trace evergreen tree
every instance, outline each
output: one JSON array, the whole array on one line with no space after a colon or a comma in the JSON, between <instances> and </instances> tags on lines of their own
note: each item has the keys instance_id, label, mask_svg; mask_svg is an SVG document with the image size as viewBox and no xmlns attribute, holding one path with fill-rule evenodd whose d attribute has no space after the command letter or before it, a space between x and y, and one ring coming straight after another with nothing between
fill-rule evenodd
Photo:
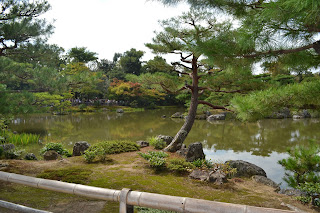
<instances>
[{"instance_id":1,"label":"evergreen tree","mask_svg":"<svg viewBox=\"0 0 320 213\"><path fill-rule=\"evenodd\" d=\"M217 49L232 33L232 25L228 22L217 22L213 14L206 11L190 10L190 12L185 13L181 16L167 20L161 22L163 28L162 32L157 33L152 43L145 44L156 53L160 53L165 54L169 53L176 54L180 57L180 61L173 63L176 72L185 79L184 84L175 91L171 91L166 82L159 82L160 78L158 79L158 83L165 91L173 93L180 92L186 90L190 92L191 98L188 115L184 124L178 132L171 143L165 150L174 152L179 149L193 126L198 106L198 104L203 104L215 109L220 109L229 110L224 106L217 106L199 98L200 94L207 90L223 93L229 93L240 92L239 88L232 83L229 83L235 80L229 80L221 83L217 86L210 87L212 81L216 81L219 77L221 72L223 71L224 75L229 75L230 79L240 79L238 78L232 78L236 73L229 69L224 63L223 57L216 57L213 63L203 57L199 49L199 45L209 40L214 39L217 44ZM245 73L248 78L252 77L251 72L245 65L239 68L241 73ZM223 90L228 87L230 90ZM226 68L224 71L220 68ZM211 63L210 67L207 62Z\"/></svg>"},{"instance_id":2,"label":"evergreen tree","mask_svg":"<svg viewBox=\"0 0 320 213\"><path fill-rule=\"evenodd\" d=\"M45 20L37 18L42 14L49 10L51 5L46 1L35 1L31 2L27 0L2 0L0 3L0 56L7 55L10 51L19 47L20 45L25 44L33 40L33 39L42 37L52 33L53 27L51 24L47 24Z\"/></svg>"}]
</instances>

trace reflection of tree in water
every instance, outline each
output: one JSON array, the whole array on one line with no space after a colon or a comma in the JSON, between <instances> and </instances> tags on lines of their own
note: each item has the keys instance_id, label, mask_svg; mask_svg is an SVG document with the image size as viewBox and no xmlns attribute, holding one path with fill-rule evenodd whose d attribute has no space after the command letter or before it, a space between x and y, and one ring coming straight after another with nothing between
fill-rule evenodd
<instances>
[{"instance_id":1,"label":"reflection of tree in water","mask_svg":"<svg viewBox=\"0 0 320 213\"><path fill-rule=\"evenodd\" d=\"M30 129L35 129L40 132L46 132L51 134L50 139L61 142L72 142L84 140L93 143L103 140L108 140L121 139L134 141L137 140L145 140L149 137L161 134L169 135L173 136L180 128L183 119L171 119L170 116L178 110L175 109L169 110L160 110L130 113L125 113L121 116L114 112L69 115L65 116L39 115L34 115L22 118L12 125L12 129L21 132ZM319 119L294 120L290 119L280 120L271 119L250 123L245 123L234 121L219 121L211 123L204 121L197 120L187 138L186 144L201 141L208 149L213 148L216 150L233 150L236 152L250 152L255 155L262 156L268 156L273 152L284 153L289 148L298 144L306 144L310 138L320 140L320 130ZM161 118L162 115L167 115L165 119Z\"/></svg>"},{"instance_id":2,"label":"reflection of tree in water","mask_svg":"<svg viewBox=\"0 0 320 213\"><path fill-rule=\"evenodd\" d=\"M208 141L209 148L212 147L217 150L233 150L236 152L252 152L252 154L262 156L269 156L274 151L281 153L286 151L289 148L298 144L307 144L307 141L312 138L319 140L320 136L320 128L318 124L319 120L311 119L294 121L290 119L285 120L262 120L255 123L245 123L228 121L217 123L212 123L209 128L207 123L198 122L195 127L196 131L201 131L203 135L208 135L204 139Z\"/></svg>"}]
</instances>

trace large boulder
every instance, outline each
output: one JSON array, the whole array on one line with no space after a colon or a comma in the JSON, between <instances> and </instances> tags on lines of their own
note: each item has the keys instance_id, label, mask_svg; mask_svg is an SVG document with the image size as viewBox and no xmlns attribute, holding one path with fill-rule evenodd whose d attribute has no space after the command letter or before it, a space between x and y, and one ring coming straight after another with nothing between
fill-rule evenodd
<instances>
[{"instance_id":1,"label":"large boulder","mask_svg":"<svg viewBox=\"0 0 320 213\"><path fill-rule=\"evenodd\" d=\"M164 141L164 143L165 141L167 145L168 145L172 142L173 138L172 136L163 135L159 135L155 137L157 138L155 139L159 139Z\"/></svg>"},{"instance_id":2,"label":"large boulder","mask_svg":"<svg viewBox=\"0 0 320 213\"><path fill-rule=\"evenodd\" d=\"M83 155L85 150L87 150L90 146L90 144L88 142L84 141L78 141L80 142L76 142L74 145L73 150L73 156L79 156Z\"/></svg>"},{"instance_id":3,"label":"large boulder","mask_svg":"<svg viewBox=\"0 0 320 213\"><path fill-rule=\"evenodd\" d=\"M48 161L51 160L56 160L61 157L57 152L53 150L50 150L44 153L44 160Z\"/></svg>"},{"instance_id":4,"label":"large boulder","mask_svg":"<svg viewBox=\"0 0 320 213\"><path fill-rule=\"evenodd\" d=\"M191 162L192 162L198 159L205 159L205 156L203 150L202 144L199 142L195 142L197 143L190 144L187 149L186 158L185 156L186 161Z\"/></svg>"},{"instance_id":5,"label":"large boulder","mask_svg":"<svg viewBox=\"0 0 320 213\"><path fill-rule=\"evenodd\" d=\"M275 189L275 191L280 191L280 186L276 183L270 179L266 177L258 175L254 175L253 177L252 175L252 179L257 182L271 187Z\"/></svg>"},{"instance_id":6,"label":"large boulder","mask_svg":"<svg viewBox=\"0 0 320 213\"><path fill-rule=\"evenodd\" d=\"M142 148L147 147L149 146L149 142L140 140L141 141L136 141L137 145L138 145Z\"/></svg>"},{"instance_id":7,"label":"large boulder","mask_svg":"<svg viewBox=\"0 0 320 213\"><path fill-rule=\"evenodd\" d=\"M226 118L226 114L225 113L221 113L221 114L210 115L207 119L208 122L212 122L218 120L225 120Z\"/></svg>"},{"instance_id":8,"label":"large boulder","mask_svg":"<svg viewBox=\"0 0 320 213\"><path fill-rule=\"evenodd\" d=\"M262 176L267 177L266 173L262 168L255 165L246 161L240 160L233 160L229 161L226 161L226 163L229 163L230 167L235 168L237 169L237 173L234 175L237 177L251 177L255 175L259 175Z\"/></svg>"}]
</instances>

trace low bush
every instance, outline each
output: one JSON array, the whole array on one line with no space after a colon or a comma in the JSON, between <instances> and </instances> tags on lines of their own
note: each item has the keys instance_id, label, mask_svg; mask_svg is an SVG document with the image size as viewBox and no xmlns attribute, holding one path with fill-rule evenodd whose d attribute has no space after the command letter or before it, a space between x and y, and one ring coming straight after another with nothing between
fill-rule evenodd
<instances>
[{"instance_id":1,"label":"low bush","mask_svg":"<svg viewBox=\"0 0 320 213\"><path fill-rule=\"evenodd\" d=\"M136 143L127 141L105 141L93 145L87 149L84 153L84 157L87 162L90 163L96 160L99 161L104 161L106 157L107 154L114 154L127 152L138 151L139 147Z\"/></svg>"},{"instance_id":2,"label":"low bush","mask_svg":"<svg viewBox=\"0 0 320 213\"><path fill-rule=\"evenodd\" d=\"M147 160L148 160L150 167L151 167L156 170L164 170L162 169L166 168L166 160L164 158L168 157L168 154L164 152L160 151L159 152L151 151L147 152L149 153L138 153L140 156Z\"/></svg>"},{"instance_id":3,"label":"low bush","mask_svg":"<svg viewBox=\"0 0 320 213\"><path fill-rule=\"evenodd\" d=\"M4 155L5 159L20 159L21 155L23 154L24 150L13 149L9 149L11 150L4 151Z\"/></svg>"},{"instance_id":4,"label":"low bush","mask_svg":"<svg viewBox=\"0 0 320 213\"><path fill-rule=\"evenodd\" d=\"M148 139L150 145L154 147L155 149L160 150L165 148L167 144L166 143L166 142L161 139L160 139L156 137L152 137Z\"/></svg>"},{"instance_id":5,"label":"low bush","mask_svg":"<svg viewBox=\"0 0 320 213\"><path fill-rule=\"evenodd\" d=\"M57 152L58 154L68 156L66 157L70 157L72 156L70 152L68 150L64 149L63 145L61 143L57 143L49 142L51 143L47 143L40 151L41 156L42 155L46 152L50 150L53 150Z\"/></svg>"},{"instance_id":6,"label":"low bush","mask_svg":"<svg viewBox=\"0 0 320 213\"><path fill-rule=\"evenodd\" d=\"M192 162L192 163L195 167L204 169L208 169L213 168L214 165L212 161L211 160L203 159L198 159Z\"/></svg>"},{"instance_id":7,"label":"low bush","mask_svg":"<svg viewBox=\"0 0 320 213\"><path fill-rule=\"evenodd\" d=\"M185 159L171 159L173 160L169 160L168 163L167 168L171 171L179 173L191 172L190 171L195 168L194 164L193 164L190 162L185 161Z\"/></svg>"},{"instance_id":8,"label":"low bush","mask_svg":"<svg viewBox=\"0 0 320 213\"><path fill-rule=\"evenodd\" d=\"M306 204L311 202L312 205L320 207L320 184L319 182L315 183L310 182L306 182L297 187L300 190L305 193L305 196L300 196L296 198L302 202L302 203L306 203Z\"/></svg>"},{"instance_id":9,"label":"low bush","mask_svg":"<svg viewBox=\"0 0 320 213\"><path fill-rule=\"evenodd\" d=\"M168 157L168 154L162 151L157 152L153 151L149 151L148 153L138 153L140 156L147 160L148 160L153 157L165 158Z\"/></svg>"},{"instance_id":10,"label":"low bush","mask_svg":"<svg viewBox=\"0 0 320 213\"><path fill-rule=\"evenodd\" d=\"M166 160L164 158L158 157L153 157L148 160L150 165L150 166L156 170L163 170L166 166Z\"/></svg>"}]
</instances>

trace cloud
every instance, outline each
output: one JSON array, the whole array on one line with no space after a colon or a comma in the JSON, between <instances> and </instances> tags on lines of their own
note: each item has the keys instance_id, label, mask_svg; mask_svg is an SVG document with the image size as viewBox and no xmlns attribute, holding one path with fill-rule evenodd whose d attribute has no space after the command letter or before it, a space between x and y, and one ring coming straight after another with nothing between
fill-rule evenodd
<instances>
[{"instance_id":1,"label":"cloud","mask_svg":"<svg viewBox=\"0 0 320 213\"><path fill-rule=\"evenodd\" d=\"M50 37L49 42L59 45L67 50L75 46L82 47L87 47L89 51L97 52L100 59L105 58L112 59L114 53L117 52L123 53L131 48L146 51L145 60L153 57L148 49L143 44L151 41L155 30L160 30L160 26L158 25L158 21L179 15L184 11L188 10L188 5L181 5L177 7L167 7L155 1L137 0L93 0L89 1L85 0L48 0L52 7L50 11L43 16L49 20L55 19L54 25L55 27L55 33Z\"/></svg>"}]
</instances>

